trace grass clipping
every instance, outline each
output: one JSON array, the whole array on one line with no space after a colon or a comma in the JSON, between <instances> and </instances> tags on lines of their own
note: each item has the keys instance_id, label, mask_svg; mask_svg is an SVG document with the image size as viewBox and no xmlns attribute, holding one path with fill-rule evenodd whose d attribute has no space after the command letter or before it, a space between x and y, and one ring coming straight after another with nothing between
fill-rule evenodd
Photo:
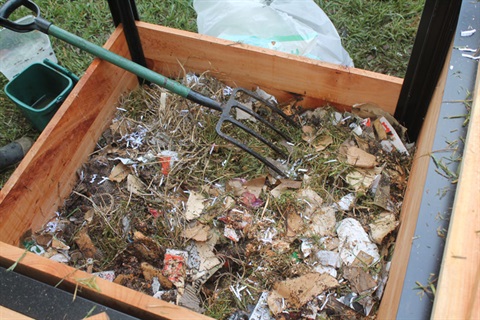
<instances>
[{"instance_id":1,"label":"grass clipping","mask_svg":"<svg viewBox=\"0 0 480 320\"><path fill-rule=\"evenodd\" d=\"M380 301L395 240L396 229L411 160L407 153L399 153L391 143L392 132L377 122L388 116L375 106L362 104L351 113L340 113L328 107L306 112L296 118L302 129L277 122L278 128L292 136L294 143L277 142L290 155L277 163L291 175L287 179L275 176L261 162L217 136L215 129L219 113L186 100L155 86L139 88L120 100L117 113L109 129L104 132L88 162L78 170L79 182L56 218L33 236L31 246L38 253L107 278L115 282L216 318L243 317L263 311L268 317L286 318L323 316L333 318L347 315L359 319L374 315ZM189 75L182 79L186 85L219 101L227 99L231 89L210 77ZM277 156L262 144L251 143L250 148L275 160ZM256 140L230 126L224 129L244 141ZM280 106L289 112L296 110L301 101ZM256 122L253 128L266 135L264 126Z\"/></svg>"}]
</instances>

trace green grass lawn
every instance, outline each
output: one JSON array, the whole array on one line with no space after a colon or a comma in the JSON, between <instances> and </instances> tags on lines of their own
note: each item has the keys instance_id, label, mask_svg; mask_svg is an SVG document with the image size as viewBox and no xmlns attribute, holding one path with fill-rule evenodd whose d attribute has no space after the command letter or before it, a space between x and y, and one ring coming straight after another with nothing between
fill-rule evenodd
<instances>
[{"instance_id":1,"label":"green grass lawn","mask_svg":"<svg viewBox=\"0 0 480 320\"><path fill-rule=\"evenodd\" d=\"M400 77L404 76L425 0L315 0L330 18L342 37L343 45L352 58L356 67L381 73ZM107 1L101 0L36 0L44 17L63 29L76 34L94 43L101 45L105 42L114 29ZM196 15L190 0L168 0L160 1L136 0L137 6L142 21L196 32ZM6 97L3 88L0 92L0 147L25 135L35 138L39 135L34 131L15 105ZM51 39L54 50L60 64L81 76L93 59L92 56L55 39ZM14 170L10 169L0 174L0 187L2 187ZM0 74L0 84L2 88L7 84L7 79ZM22 11L12 18L22 17L26 11Z\"/></svg>"}]
</instances>

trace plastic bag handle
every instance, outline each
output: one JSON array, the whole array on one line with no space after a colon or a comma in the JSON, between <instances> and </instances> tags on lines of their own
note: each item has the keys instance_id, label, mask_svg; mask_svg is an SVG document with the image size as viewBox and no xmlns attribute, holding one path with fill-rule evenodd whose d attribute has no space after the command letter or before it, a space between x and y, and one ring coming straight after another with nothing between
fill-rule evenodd
<instances>
[{"instance_id":1,"label":"plastic bag handle","mask_svg":"<svg viewBox=\"0 0 480 320\"><path fill-rule=\"evenodd\" d=\"M29 32L34 30L38 30L47 34L49 26L52 24L41 17L41 16L39 7L32 1L28 0L7 0L4 5L0 6L0 26L2 26L13 31L22 33ZM13 22L8 19L11 14L22 6L26 7L34 13L35 17L33 22L26 24L17 23Z\"/></svg>"}]
</instances>

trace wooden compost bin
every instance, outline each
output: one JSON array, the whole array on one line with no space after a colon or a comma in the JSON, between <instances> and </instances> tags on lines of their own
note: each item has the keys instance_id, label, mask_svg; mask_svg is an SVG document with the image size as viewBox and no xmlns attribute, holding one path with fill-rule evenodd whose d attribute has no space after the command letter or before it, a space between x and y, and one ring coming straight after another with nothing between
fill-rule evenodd
<instances>
[{"instance_id":1,"label":"wooden compost bin","mask_svg":"<svg viewBox=\"0 0 480 320\"><path fill-rule=\"evenodd\" d=\"M137 77L109 63L96 58L4 187L0 192L0 265L8 267L19 260L16 271L50 284L57 284L72 292L77 284L82 287L80 295L141 318L192 319L208 318L191 311L101 279L96 280L100 291L79 284L77 280L93 277L86 273L25 251L19 245L21 238L28 233L39 229L54 216L56 211L70 194L77 179L76 171L88 158L101 134L108 126L116 110L115 105L121 95L137 86ZM259 87L276 96L279 101L297 95L304 97L304 105L314 108L327 102L343 110L357 103L370 102L377 104L390 113L394 112L401 88L402 79L357 69L343 67L295 56L141 22L137 22L149 68L168 76L176 77L184 75L184 70L202 73L207 70L214 76L230 85L251 88ZM401 214L401 223L389 278L378 315L379 319L395 318L417 218L421 196L426 174L430 149L433 141L438 104L433 104L429 111L416 154ZM124 56L128 56L128 48L120 26L105 44L106 48Z\"/></svg>"}]
</instances>

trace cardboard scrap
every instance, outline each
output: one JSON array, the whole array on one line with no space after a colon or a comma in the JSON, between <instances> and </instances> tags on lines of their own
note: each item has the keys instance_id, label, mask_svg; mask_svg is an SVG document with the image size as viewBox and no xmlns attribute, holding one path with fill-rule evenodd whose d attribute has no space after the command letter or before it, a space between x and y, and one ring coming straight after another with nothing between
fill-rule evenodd
<instances>
[{"instance_id":1,"label":"cardboard scrap","mask_svg":"<svg viewBox=\"0 0 480 320\"><path fill-rule=\"evenodd\" d=\"M177 302L178 305L185 307L195 312L200 313L204 313L205 309L201 306L201 302L200 298L196 292L192 285L187 285L185 288L184 293L180 296L178 297Z\"/></svg>"},{"instance_id":2,"label":"cardboard scrap","mask_svg":"<svg viewBox=\"0 0 480 320\"><path fill-rule=\"evenodd\" d=\"M338 282L335 278L328 274L320 274L316 272L312 272L293 279L288 279L282 282L278 282L274 285L274 289L270 294L267 300L268 305L273 313L277 314L281 312L283 308L279 308L283 303L282 299L285 299L289 307L296 308L300 308L312 299L320 294L324 291L338 286Z\"/></svg>"},{"instance_id":3,"label":"cardboard scrap","mask_svg":"<svg viewBox=\"0 0 480 320\"><path fill-rule=\"evenodd\" d=\"M379 176L378 183L376 186L374 193L374 204L384 209L388 210L390 201L390 190L391 180L389 176L386 172L382 172Z\"/></svg>"}]
</instances>

